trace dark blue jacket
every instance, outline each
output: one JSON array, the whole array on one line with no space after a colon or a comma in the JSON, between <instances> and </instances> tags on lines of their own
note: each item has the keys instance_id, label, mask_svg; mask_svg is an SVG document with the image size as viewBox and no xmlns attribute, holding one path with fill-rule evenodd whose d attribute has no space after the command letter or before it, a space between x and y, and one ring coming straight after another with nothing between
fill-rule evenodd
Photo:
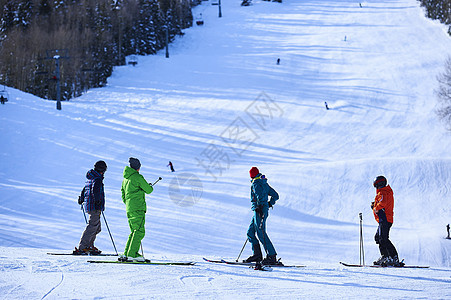
<instances>
[{"instance_id":1,"label":"dark blue jacket","mask_svg":"<svg viewBox=\"0 0 451 300\"><path fill-rule=\"evenodd\" d=\"M103 179L103 175L93 169L89 170L86 175L87 180L85 186L84 196L85 202L85 207L87 212L98 210L104 211L105 205L105 201Z\"/></svg>"},{"instance_id":2,"label":"dark blue jacket","mask_svg":"<svg viewBox=\"0 0 451 300\"><path fill-rule=\"evenodd\" d=\"M278 193L267 183L267 179L262 174L258 174L252 181L251 190L251 194L252 210L254 211L257 206L261 206L264 211L266 211L269 209L268 200L268 196L272 196L269 201L273 206L279 198Z\"/></svg>"}]
</instances>

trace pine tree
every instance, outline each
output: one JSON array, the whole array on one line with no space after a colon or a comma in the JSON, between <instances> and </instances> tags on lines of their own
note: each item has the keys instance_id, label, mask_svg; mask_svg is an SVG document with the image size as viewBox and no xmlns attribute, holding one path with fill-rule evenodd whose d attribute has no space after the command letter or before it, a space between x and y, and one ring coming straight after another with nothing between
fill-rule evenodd
<instances>
[{"instance_id":1,"label":"pine tree","mask_svg":"<svg viewBox=\"0 0 451 300\"><path fill-rule=\"evenodd\" d=\"M46 16L50 15L52 11L52 7L50 5L49 0L41 0L39 5L38 12L40 16Z\"/></svg>"},{"instance_id":2,"label":"pine tree","mask_svg":"<svg viewBox=\"0 0 451 300\"><path fill-rule=\"evenodd\" d=\"M8 30L14 27L15 23L16 6L14 2L10 1L3 6L3 12L1 20L1 30L2 36L4 36Z\"/></svg>"},{"instance_id":3,"label":"pine tree","mask_svg":"<svg viewBox=\"0 0 451 300\"><path fill-rule=\"evenodd\" d=\"M153 0L140 0L140 16L138 22L138 30L139 34L137 38L137 54L141 54L143 55L156 53L157 50L156 45L156 29L154 23L154 17L153 13L155 6L157 2Z\"/></svg>"},{"instance_id":4,"label":"pine tree","mask_svg":"<svg viewBox=\"0 0 451 300\"><path fill-rule=\"evenodd\" d=\"M16 20L17 24L25 28L29 26L31 24L33 15L33 1L29 0L25 1L23 1L18 4L17 12L17 16Z\"/></svg>"}]
</instances>

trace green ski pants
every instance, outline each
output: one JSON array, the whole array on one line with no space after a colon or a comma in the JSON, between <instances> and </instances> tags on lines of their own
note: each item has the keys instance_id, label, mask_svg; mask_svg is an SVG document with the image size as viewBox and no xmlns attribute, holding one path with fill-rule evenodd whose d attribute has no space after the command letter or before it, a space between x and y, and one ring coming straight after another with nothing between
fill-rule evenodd
<instances>
[{"instance_id":1,"label":"green ski pants","mask_svg":"<svg viewBox=\"0 0 451 300\"><path fill-rule=\"evenodd\" d=\"M135 257L139 256L138 252L141 244L141 242L145 235L145 211L136 211L134 212L127 212L128 221L131 232L128 238L124 251L124 255L128 257Z\"/></svg>"}]
</instances>

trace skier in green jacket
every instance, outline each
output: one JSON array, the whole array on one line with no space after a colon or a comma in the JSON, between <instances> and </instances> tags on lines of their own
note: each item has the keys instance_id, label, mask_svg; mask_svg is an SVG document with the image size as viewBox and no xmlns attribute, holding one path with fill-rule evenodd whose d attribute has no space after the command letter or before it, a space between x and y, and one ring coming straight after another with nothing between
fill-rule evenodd
<instances>
[{"instance_id":1,"label":"skier in green jacket","mask_svg":"<svg viewBox=\"0 0 451 300\"><path fill-rule=\"evenodd\" d=\"M153 191L153 187L144 178L139 172L141 165L140 161L136 158L131 157L129 160L130 166L126 166L123 173L123 180L121 189L122 195L122 199L126 206L126 211L129 225L131 232L127 241L123 255L121 259L139 261L144 261L144 258L138 253L141 243L141 242L145 235L145 215L147 208L145 198L145 194L149 194Z\"/></svg>"}]
</instances>

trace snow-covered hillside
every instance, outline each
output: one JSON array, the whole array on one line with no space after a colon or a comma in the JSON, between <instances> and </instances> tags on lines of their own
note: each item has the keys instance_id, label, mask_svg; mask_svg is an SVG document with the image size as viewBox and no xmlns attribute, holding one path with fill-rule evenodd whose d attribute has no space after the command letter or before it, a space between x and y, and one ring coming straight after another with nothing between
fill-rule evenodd
<instances>
[{"instance_id":1,"label":"snow-covered hillside","mask_svg":"<svg viewBox=\"0 0 451 300\"><path fill-rule=\"evenodd\" d=\"M373 0L360 3L348 0L303 1L285 0L282 4L255 0L251 7L241 7L238 0L222 0L222 18L218 18L218 7L207 1L195 9L195 15L202 14L205 24L188 29L170 47L170 59L165 58L164 51L154 56L139 57L138 66L116 67L107 87L90 91L83 96L63 104L62 111L55 110L55 101L46 101L9 88L10 102L0 107L1 132L0 165L0 292L7 298L275 298L377 298L450 298L451 240L445 240L445 225L450 223L451 137L434 114L436 79L451 51L451 41L444 26L426 19L416 0ZM144 254L150 259L197 261L194 267L116 266L87 264L84 257L47 257L47 251L70 251L77 245L84 226L84 218L77 201L87 172L99 158L109 165L104 179L107 203L105 215L120 253L130 232L120 194L123 169L131 155L142 162L141 172L150 183L163 176L147 200L146 236L143 241ZM283 262L308 265L304 269L258 272L241 267L214 265L202 262L202 257L236 258L244 242L251 217L249 193L249 168L257 165L281 197L268 218L268 232ZM338 261L359 262L359 212L363 213L366 263L370 263L379 256L373 237L377 226L369 206L374 197L373 178L383 173L395 192L395 219L390 238L408 264L431 265L429 270L403 270L343 269ZM115 252L103 223L103 229L95 245L105 252ZM176 173L168 172L167 163L173 161ZM242 255L247 257L251 252L249 244Z\"/></svg>"}]
</instances>

